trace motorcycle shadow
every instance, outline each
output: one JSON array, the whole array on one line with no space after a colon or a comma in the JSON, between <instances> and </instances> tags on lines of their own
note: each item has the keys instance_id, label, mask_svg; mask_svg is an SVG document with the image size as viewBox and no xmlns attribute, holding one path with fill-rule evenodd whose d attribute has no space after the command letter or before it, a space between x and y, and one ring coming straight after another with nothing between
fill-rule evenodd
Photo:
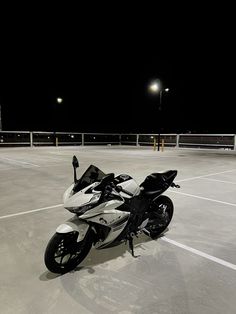
<instances>
[{"instance_id":1,"label":"motorcycle shadow","mask_svg":"<svg viewBox=\"0 0 236 314\"><path fill-rule=\"evenodd\" d=\"M132 258L128 243L122 243L118 245L110 248L98 250L99 249L92 248L88 255L83 262L72 271L70 272L76 272L85 270L91 274L95 272L94 267L100 265L104 264L112 260L114 260L120 257L125 259L129 253ZM134 254L137 248L140 251L140 249L145 250L144 244L153 241L158 241L158 239L165 235L165 233L169 231L168 227L164 232L155 239L154 240L147 236L143 234L138 237L139 238L134 237ZM46 271L39 276L40 281L48 281L53 280L59 277L63 276L63 274L56 274Z\"/></svg>"},{"instance_id":2,"label":"motorcycle shadow","mask_svg":"<svg viewBox=\"0 0 236 314\"><path fill-rule=\"evenodd\" d=\"M128 243L122 243L118 245L110 248L98 249L92 248L90 252L83 262L77 267L73 270L76 271L86 270L90 273L94 273L95 271L94 267L108 262L112 260L114 260L120 257L122 258L126 258L129 253L132 258L133 258L130 250L129 247ZM139 256L136 251L136 248L140 254L140 249L144 251L146 250L144 244L153 241L159 241L157 240L165 235L165 234L169 229L167 228L164 232L155 239L154 240L147 236L143 234L138 237L139 238L134 237L134 251L135 257L139 257Z\"/></svg>"},{"instance_id":3,"label":"motorcycle shadow","mask_svg":"<svg viewBox=\"0 0 236 314\"><path fill-rule=\"evenodd\" d=\"M46 271L40 275L39 278L40 281L48 281L53 280L61 276L61 274L56 274L49 271Z\"/></svg>"}]
</instances>

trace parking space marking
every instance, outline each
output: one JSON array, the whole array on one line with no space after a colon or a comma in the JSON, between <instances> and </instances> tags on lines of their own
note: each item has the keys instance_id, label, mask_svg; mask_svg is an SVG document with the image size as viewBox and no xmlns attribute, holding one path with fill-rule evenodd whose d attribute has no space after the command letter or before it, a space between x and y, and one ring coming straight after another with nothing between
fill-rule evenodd
<instances>
[{"instance_id":1,"label":"parking space marking","mask_svg":"<svg viewBox=\"0 0 236 314\"><path fill-rule=\"evenodd\" d=\"M188 251L192 253L200 256L217 263L234 270L236 270L236 265L228 262L224 260L218 258L205 253L196 249L192 248L188 246L175 241L165 237L166 236L162 237L161 236L161 241L162 240L176 246Z\"/></svg>"},{"instance_id":2,"label":"parking space marking","mask_svg":"<svg viewBox=\"0 0 236 314\"><path fill-rule=\"evenodd\" d=\"M68 157L66 156L71 156L71 154L75 154L75 152L73 151L69 152L71 151L67 151L65 152L61 153L63 152L49 152L50 154L62 156Z\"/></svg>"},{"instance_id":3,"label":"parking space marking","mask_svg":"<svg viewBox=\"0 0 236 314\"><path fill-rule=\"evenodd\" d=\"M38 212L54 208L63 206L63 204L58 204L56 205L50 206L41 208L28 211L16 213L15 214L11 214L3 216L0 216L0 220L3 219L9 218L13 217L27 214L31 213Z\"/></svg>"},{"instance_id":4,"label":"parking space marking","mask_svg":"<svg viewBox=\"0 0 236 314\"><path fill-rule=\"evenodd\" d=\"M4 157L0 157L0 159L8 161L12 164L15 164L13 165L24 167L25 164L25 166L29 165L35 167L41 167L38 165L22 161L12 159Z\"/></svg>"},{"instance_id":5,"label":"parking space marking","mask_svg":"<svg viewBox=\"0 0 236 314\"><path fill-rule=\"evenodd\" d=\"M232 206L236 207L236 204L222 201L209 198L204 197L191 194L180 192L169 190L169 192L178 194L186 196L188 196L196 198L205 200L210 201L211 201L223 204Z\"/></svg>"},{"instance_id":6,"label":"parking space marking","mask_svg":"<svg viewBox=\"0 0 236 314\"><path fill-rule=\"evenodd\" d=\"M192 248L188 246L167 238L165 236L160 238L162 240L176 246L186 250L190 252L222 265L231 269L236 270L236 265L223 260L205 253L196 249ZM13 214L6 215L4 216L0 216L0 220L3 219L19 216L36 212L38 212L63 206L63 204L59 204L51 206L50 206L32 210ZM226 203L231 205L236 206L236 204ZM220 203L224 203L226 202L222 202ZM212 199L207 199L210 200Z\"/></svg>"},{"instance_id":7,"label":"parking space marking","mask_svg":"<svg viewBox=\"0 0 236 314\"><path fill-rule=\"evenodd\" d=\"M201 178L204 178L209 176L213 176L218 174L229 173L227 172L232 172L236 171L236 169L231 169L233 170L228 170L220 172L214 173L209 174L200 176L192 177L180 180L176 180L176 182L181 182L193 180Z\"/></svg>"},{"instance_id":8,"label":"parking space marking","mask_svg":"<svg viewBox=\"0 0 236 314\"><path fill-rule=\"evenodd\" d=\"M201 178L201 179L206 180L219 182L224 183L232 184L236 184L236 182L227 181L221 180L219 180L211 178L203 177L205 178Z\"/></svg>"},{"instance_id":9,"label":"parking space marking","mask_svg":"<svg viewBox=\"0 0 236 314\"><path fill-rule=\"evenodd\" d=\"M49 156L43 156L45 157L44 161L46 158L46 161L50 160L51 162L52 160L63 161L63 162L68 161L66 159L53 157Z\"/></svg>"}]
</instances>

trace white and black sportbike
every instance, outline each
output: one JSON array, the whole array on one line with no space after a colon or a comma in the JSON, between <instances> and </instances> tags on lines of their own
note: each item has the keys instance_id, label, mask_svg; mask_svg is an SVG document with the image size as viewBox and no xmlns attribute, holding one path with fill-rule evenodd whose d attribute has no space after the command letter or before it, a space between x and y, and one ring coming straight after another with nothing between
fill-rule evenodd
<instances>
[{"instance_id":1,"label":"white and black sportbike","mask_svg":"<svg viewBox=\"0 0 236 314\"><path fill-rule=\"evenodd\" d=\"M75 215L69 220L57 228L56 232L49 242L46 249L44 258L46 267L52 272L57 273L65 273L73 269L82 262L89 252L93 244L96 249L108 248L127 241L134 257L133 242L133 237L143 232L152 238L158 237L168 227L173 215L173 204L170 198L161 194L170 187L180 187L172 182L177 174L177 170L171 170L161 173L153 173L147 176L143 183L139 186L132 177L126 174L121 174L115 177L114 173L105 174L94 165L90 165L80 179L77 179L76 170L80 165L75 155L72 162L74 170L74 182L65 192L63 198L65 208Z\"/></svg>"}]
</instances>

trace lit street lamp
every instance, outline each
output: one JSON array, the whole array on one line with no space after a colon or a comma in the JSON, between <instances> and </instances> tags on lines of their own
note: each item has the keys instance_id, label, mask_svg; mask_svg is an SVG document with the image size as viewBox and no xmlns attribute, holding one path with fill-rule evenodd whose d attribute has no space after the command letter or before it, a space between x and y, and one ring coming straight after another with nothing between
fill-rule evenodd
<instances>
[{"instance_id":1,"label":"lit street lamp","mask_svg":"<svg viewBox=\"0 0 236 314\"><path fill-rule=\"evenodd\" d=\"M60 108L61 107L57 108L59 107L54 103L54 115L55 113L54 122L55 120L54 125L54 133L53 131L54 135L55 145L58 146L58 139L56 135L56 130L57 130L59 126L59 122L58 121L60 117L60 113L59 115L58 111ZM58 98L56 100L57 104L61 104L63 101L64 100L60 97L56 97Z\"/></svg>"},{"instance_id":2,"label":"lit street lamp","mask_svg":"<svg viewBox=\"0 0 236 314\"><path fill-rule=\"evenodd\" d=\"M59 117L58 110L61 110L59 109L61 108L56 105L54 105L55 111L55 119L56 117L55 130L58 126L58 119ZM57 104L61 104L63 101L64 100L60 97L59 97L56 99L57 103Z\"/></svg>"},{"instance_id":3,"label":"lit street lamp","mask_svg":"<svg viewBox=\"0 0 236 314\"><path fill-rule=\"evenodd\" d=\"M57 103L62 103L63 101L63 99L59 97L58 99L57 97Z\"/></svg>"},{"instance_id":4,"label":"lit street lamp","mask_svg":"<svg viewBox=\"0 0 236 314\"><path fill-rule=\"evenodd\" d=\"M169 90L169 88L167 88L163 89L161 83L158 79L156 79L149 84L148 89L151 94L156 95L159 93L159 104L158 109L161 114L162 106L162 97L163 92L168 92ZM159 126L158 143L158 152L160 149L160 132L161 134L160 125L161 121L160 114L159 115Z\"/></svg>"}]
</instances>

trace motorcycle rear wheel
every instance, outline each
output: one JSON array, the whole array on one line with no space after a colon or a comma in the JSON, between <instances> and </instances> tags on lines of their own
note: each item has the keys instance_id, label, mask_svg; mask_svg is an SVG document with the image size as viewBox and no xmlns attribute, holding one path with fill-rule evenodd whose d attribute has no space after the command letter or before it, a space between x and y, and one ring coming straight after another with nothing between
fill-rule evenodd
<instances>
[{"instance_id":1,"label":"motorcycle rear wheel","mask_svg":"<svg viewBox=\"0 0 236 314\"><path fill-rule=\"evenodd\" d=\"M157 238L160 235L164 232L171 221L173 214L174 208L173 203L170 198L164 195L161 195L161 196L155 199L152 203L150 207L151 216L149 220L149 222L146 228L150 233L150 237L153 239Z\"/></svg>"},{"instance_id":2,"label":"motorcycle rear wheel","mask_svg":"<svg viewBox=\"0 0 236 314\"><path fill-rule=\"evenodd\" d=\"M88 234L86 238L83 241L77 242L78 232L72 232L64 234L55 233L49 242L47 246L45 251L44 260L45 264L49 271L56 273L63 274L72 270L83 261L89 252L91 248L93 240L92 234Z\"/></svg>"}]
</instances>

